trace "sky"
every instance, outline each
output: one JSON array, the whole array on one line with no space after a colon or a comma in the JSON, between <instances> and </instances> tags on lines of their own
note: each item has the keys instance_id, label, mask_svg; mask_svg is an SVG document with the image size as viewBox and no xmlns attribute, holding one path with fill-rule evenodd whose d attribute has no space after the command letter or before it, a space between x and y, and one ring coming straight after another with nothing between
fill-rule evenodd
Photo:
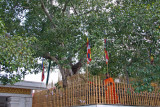
<instances>
[{"instance_id":1,"label":"sky","mask_svg":"<svg viewBox=\"0 0 160 107\"><path fill-rule=\"evenodd\" d=\"M54 70L56 71L50 73L49 77L49 81L48 84L52 83L53 81L53 84L57 83L59 78L60 80L61 78L61 74L60 74L58 69ZM40 82L41 82L42 73L37 73L39 74L30 74L26 75L24 80L27 81ZM45 72L45 77L43 81L44 84L46 84L47 74L47 72Z\"/></svg>"}]
</instances>

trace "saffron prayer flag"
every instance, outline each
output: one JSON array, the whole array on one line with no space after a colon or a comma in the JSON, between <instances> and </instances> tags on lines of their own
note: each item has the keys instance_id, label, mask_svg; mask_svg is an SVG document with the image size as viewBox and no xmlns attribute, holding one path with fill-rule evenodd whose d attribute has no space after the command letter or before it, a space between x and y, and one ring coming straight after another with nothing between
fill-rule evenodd
<instances>
[{"instance_id":1,"label":"saffron prayer flag","mask_svg":"<svg viewBox=\"0 0 160 107\"><path fill-rule=\"evenodd\" d=\"M108 64L109 58L107 50L107 39L104 39L104 44L105 56L106 64Z\"/></svg>"},{"instance_id":2,"label":"saffron prayer flag","mask_svg":"<svg viewBox=\"0 0 160 107\"><path fill-rule=\"evenodd\" d=\"M88 38L87 39L87 63L88 65L91 60L91 53L90 44Z\"/></svg>"}]
</instances>

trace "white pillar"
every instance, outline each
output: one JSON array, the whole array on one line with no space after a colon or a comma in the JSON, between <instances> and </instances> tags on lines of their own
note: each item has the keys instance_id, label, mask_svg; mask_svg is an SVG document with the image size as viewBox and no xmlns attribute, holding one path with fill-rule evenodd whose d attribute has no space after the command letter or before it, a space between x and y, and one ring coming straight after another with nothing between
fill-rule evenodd
<instances>
[{"instance_id":1,"label":"white pillar","mask_svg":"<svg viewBox=\"0 0 160 107\"><path fill-rule=\"evenodd\" d=\"M32 98L26 98L26 107L32 107Z\"/></svg>"},{"instance_id":2,"label":"white pillar","mask_svg":"<svg viewBox=\"0 0 160 107\"><path fill-rule=\"evenodd\" d=\"M20 98L18 97L9 97L8 100L7 107L19 107L19 102Z\"/></svg>"},{"instance_id":3,"label":"white pillar","mask_svg":"<svg viewBox=\"0 0 160 107\"><path fill-rule=\"evenodd\" d=\"M26 107L25 101L26 103L25 98L26 97L20 97L19 104L20 105L16 107Z\"/></svg>"},{"instance_id":4,"label":"white pillar","mask_svg":"<svg viewBox=\"0 0 160 107\"><path fill-rule=\"evenodd\" d=\"M10 97L8 98L7 107L32 107L32 97L26 97L20 96L18 97Z\"/></svg>"}]
</instances>

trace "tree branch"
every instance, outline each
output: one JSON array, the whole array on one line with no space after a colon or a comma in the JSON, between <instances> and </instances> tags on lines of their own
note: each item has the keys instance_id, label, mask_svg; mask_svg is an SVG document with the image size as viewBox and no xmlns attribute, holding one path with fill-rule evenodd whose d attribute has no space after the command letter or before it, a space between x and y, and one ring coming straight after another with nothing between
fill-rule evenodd
<instances>
[{"instance_id":1,"label":"tree branch","mask_svg":"<svg viewBox=\"0 0 160 107\"><path fill-rule=\"evenodd\" d=\"M53 0L50 0L50 4L53 5Z\"/></svg>"},{"instance_id":2,"label":"tree branch","mask_svg":"<svg viewBox=\"0 0 160 107\"><path fill-rule=\"evenodd\" d=\"M76 10L71 1L70 2L73 8L75 14L77 15L78 14Z\"/></svg>"},{"instance_id":3,"label":"tree branch","mask_svg":"<svg viewBox=\"0 0 160 107\"><path fill-rule=\"evenodd\" d=\"M93 9L90 10L82 14L81 14L77 16L81 16L89 13L95 10Z\"/></svg>"},{"instance_id":4,"label":"tree branch","mask_svg":"<svg viewBox=\"0 0 160 107\"><path fill-rule=\"evenodd\" d=\"M65 12L67 5L68 4L70 0L66 0L64 7L62 10L63 14Z\"/></svg>"},{"instance_id":5,"label":"tree branch","mask_svg":"<svg viewBox=\"0 0 160 107\"><path fill-rule=\"evenodd\" d=\"M82 66L82 61L83 63L84 58L82 58L78 61L80 62L78 62L72 66L72 70L73 74L76 74Z\"/></svg>"},{"instance_id":6,"label":"tree branch","mask_svg":"<svg viewBox=\"0 0 160 107\"><path fill-rule=\"evenodd\" d=\"M49 20L50 20L54 28L56 28L56 25L53 23L52 18L49 13L45 6L43 1L41 0L40 0L41 4L41 6L44 12L47 16Z\"/></svg>"},{"instance_id":7,"label":"tree branch","mask_svg":"<svg viewBox=\"0 0 160 107\"><path fill-rule=\"evenodd\" d=\"M82 43L82 46L77 49L78 51L77 52L82 49L85 48L86 48L87 44L86 41L83 45ZM95 38L91 38L90 41L91 41Z\"/></svg>"},{"instance_id":8,"label":"tree branch","mask_svg":"<svg viewBox=\"0 0 160 107\"><path fill-rule=\"evenodd\" d=\"M47 53L44 55L42 56L47 59L51 59L51 60L56 62L59 67L59 62L57 58L52 56L51 57L49 53Z\"/></svg>"}]
</instances>

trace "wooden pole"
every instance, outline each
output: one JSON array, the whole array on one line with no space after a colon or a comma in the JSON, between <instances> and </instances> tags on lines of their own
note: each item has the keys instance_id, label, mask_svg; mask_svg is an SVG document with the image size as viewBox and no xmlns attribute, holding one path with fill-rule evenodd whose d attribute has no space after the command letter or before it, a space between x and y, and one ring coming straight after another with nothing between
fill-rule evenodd
<instances>
[{"instance_id":1,"label":"wooden pole","mask_svg":"<svg viewBox=\"0 0 160 107\"><path fill-rule=\"evenodd\" d=\"M68 86L68 90L67 91L68 95L68 99L67 104L68 102L68 106L70 106L70 98L71 100L70 95L70 90L71 92L70 86Z\"/></svg>"},{"instance_id":2,"label":"wooden pole","mask_svg":"<svg viewBox=\"0 0 160 107\"><path fill-rule=\"evenodd\" d=\"M88 82L87 80L86 87L86 103L88 106L88 99L89 101L88 96L89 98L88 89Z\"/></svg>"},{"instance_id":3,"label":"wooden pole","mask_svg":"<svg viewBox=\"0 0 160 107\"><path fill-rule=\"evenodd\" d=\"M108 72L108 62L107 64L107 74Z\"/></svg>"},{"instance_id":4,"label":"wooden pole","mask_svg":"<svg viewBox=\"0 0 160 107\"><path fill-rule=\"evenodd\" d=\"M130 85L130 105L132 105L132 99L133 101L132 96L132 87L130 83L129 87Z\"/></svg>"},{"instance_id":5,"label":"wooden pole","mask_svg":"<svg viewBox=\"0 0 160 107\"><path fill-rule=\"evenodd\" d=\"M121 94L120 83L117 83L118 87L117 94L118 92L118 100L119 102L117 103L121 104Z\"/></svg>"},{"instance_id":6,"label":"wooden pole","mask_svg":"<svg viewBox=\"0 0 160 107\"><path fill-rule=\"evenodd\" d=\"M80 100L80 106L81 104L82 96L81 91L82 93L81 86L81 81L80 84L80 98L79 102Z\"/></svg>"},{"instance_id":7,"label":"wooden pole","mask_svg":"<svg viewBox=\"0 0 160 107\"><path fill-rule=\"evenodd\" d=\"M98 91L99 95L99 101L98 99L99 102L97 103L101 103L101 95L100 84L101 86L100 81L100 76L99 76L98 80L98 84L99 88L98 86L99 92Z\"/></svg>"},{"instance_id":8,"label":"wooden pole","mask_svg":"<svg viewBox=\"0 0 160 107\"><path fill-rule=\"evenodd\" d=\"M74 81L73 83L73 88L72 89L73 93L72 97L73 95L72 100L73 98L72 102L73 100L73 107L75 103L75 92L74 85Z\"/></svg>"},{"instance_id":9,"label":"wooden pole","mask_svg":"<svg viewBox=\"0 0 160 107\"><path fill-rule=\"evenodd\" d=\"M89 90L88 88L89 93L88 102L89 105L90 103L90 99L91 87L90 80L88 84L89 88L88 86Z\"/></svg>"},{"instance_id":10,"label":"wooden pole","mask_svg":"<svg viewBox=\"0 0 160 107\"><path fill-rule=\"evenodd\" d=\"M119 99L116 98L117 92L117 83L115 83L115 97L114 95L115 99L115 103L114 103L115 105L118 101L117 100Z\"/></svg>"},{"instance_id":11,"label":"wooden pole","mask_svg":"<svg viewBox=\"0 0 160 107\"><path fill-rule=\"evenodd\" d=\"M61 93L62 95L60 95L60 99L61 107L62 107L63 101L63 90Z\"/></svg>"},{"instance_id":12,"label":"wooden pole","mask_svg":"<svg viewBox=\"0 0 160 107\"><path fill-rule=\"evenodd\" d=\"M91 99L90 97L91 101L90 99L90 104L93 104L93 97L94 99L93 92L93 78L92 80L91 83L92 81L91 86Z\"/></svg>"},{"instance_id":13,"label":"wooden pole","mask_svg":"<svg viewBox=\"0 0 160 107\"><path fill-rule=\"evenodd\" d=\"M64 106L67 106L67 98L68 100L67 93L67 86L64 90L65 95L64 98L65 103Z\"/></svg>"},{"instance_id":14,"label":"wooden pole","mask_svg":"<svg viewBox=\"0 0 160 107\"><path fill-rule=\"evenodd\" d=\"M87 64L87 83L89 81L88 72L88 65L90 64Z\"/></svg>"},{"instance_id":15,"label":"wooden pole","mask_svg":"<svg viewBox=\"0 0 160 107\"><path fill-rule=\"evenodd\" d=\"M101 84L102 96L102 104L104 104L103 97L104 99L104 94L103 96L104 90L103 81L101 79Z\"/></svg>"},{"instance_id":16,"label":"wooden pole","mask_svg":"<svg viewBox=\"0 0 160 107\"><path fill-rule=\"evenodd\" d=\"M71 106L73 106L73 84L71 84Z\"/></svg>"},{"instance_id":17,"label":"wooden pole","mask_svg":"<svg viewBox=\"0 0 160 107\"><path fill-rule=\"evenodd\" d=\"M125 84L126 90L126 103L124 104L128 104L128 84Z\"/></svg>"},{"instance_id":18,"label":"wooden pole","mask_svg":"<svg viewBox=\"0 0 160 107\"><path fill-rule=\"evenodd\" d=\"M114 103L115 98L114 100L114 95L113 92L114 94L113 88L114 88L112 83L111 88L112 86L111 91L111 104L115 104Z\"/></svg>"},{"instance_id":19,"label":"wooden pole","mask_svg":"<svg viewBox=\"0 0 160 107\"><path fill-rule=\"evenodd\" d=\"M126 91L127 93L126 88L124 83L124 104L126 104L126 99L127 101L126 96Z\"/></svg>"},{"instance_id":20,"label":"wooden pole","mask_svg":"<svg viewBox=\"0 0 160 107\"><path fill-rule=\"evenodd\" d=\"M98 104L98 90L97 79L97 75L96 77L96 104Z\"/></svg>"},{"instance_id":21,"label":"wooden pole","mask_svg":"<svg viewBox=\"0 0 160 107\"><path fill-rule=\"evenodd\" d=\"M94 84L93 88L94 100L93 104L95 104L95 103L96 98L95 100L96 96L95 98L96 91L95 90L96 84ZM93 83L95 83L95 80L93 76Z\"/></svg>"},{"instance_id":22,"label":"wooden pole","mask_svg":"<svg viewBox=\"0 0 160 107\"><path fill-rule=\"evenodd\" d=\"M54 91L53 100L53 107L55 107L55 93Z\"/></svg>"},{"instance_id":23,"label":"wooden pole","mask_svg":"<svg viewBox=\"0 0 160 107\"><path fill-rule=\"evenodd\" d=\"M106 96L107 98L106 93L107 95L106 90L107 86L106 86L104 81L103 80L104 92L105 96L104 94L105 98L104 101L106 105Z\"/></svg>"}]
</instances>

